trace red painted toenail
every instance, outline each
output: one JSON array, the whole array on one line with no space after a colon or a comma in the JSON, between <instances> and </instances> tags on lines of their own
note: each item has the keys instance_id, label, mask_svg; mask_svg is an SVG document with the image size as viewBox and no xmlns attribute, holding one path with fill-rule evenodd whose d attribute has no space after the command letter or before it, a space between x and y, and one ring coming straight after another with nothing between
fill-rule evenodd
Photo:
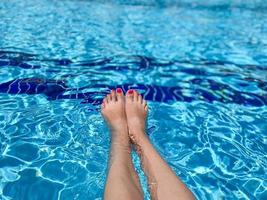
<instances>
[{"instance_id":1,"label":"red painted toenail","mask_svg":"<svg viewBox=\"0 0 267 200\"><path fill-rule=\"evenodd\" d=\"M122 93L122 89L121 88L117 88L117 93Z\"/></svg>"},{"instance_id":2,"label":"red painted toenail","mask_svg":"<svg viewBox=\"0 0 267 200\"><path fill-rule=\"evenodd\" d=\"M127 93L132 94L133 92L133 90L131 89L127 91L129 92Z\"/></svg>"}]
</instances>

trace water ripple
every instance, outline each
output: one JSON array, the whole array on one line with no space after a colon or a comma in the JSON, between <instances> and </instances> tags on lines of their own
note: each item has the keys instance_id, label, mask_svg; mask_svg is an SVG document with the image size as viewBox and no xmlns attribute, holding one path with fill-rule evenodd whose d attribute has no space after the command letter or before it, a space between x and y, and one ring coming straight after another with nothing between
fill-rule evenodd
<instances>
[{"instance_id":1,"label":"water ripple","mask_svg":"<svg viewBox=\"0 0 267 200\"><path fill-rule=\"evenodd\" d=\"M106 94L112 89L120 87L125 91L129 89L137 89L149 103L148 133L152 142L169 164L194 193L198 199L266 199L267 149L266 145L267 115L267 47L266 4L259 0L225 2L218 0L203 2L193 0L187 1L148 1L144 0L126 1L117 0L107 1L59 1L1 0L0 8L0 64L0 199L68 199L101 199L104 189L108 160L110 139L108 129L99 113L99 105ZM140 176L146 199L150 199L145 177L136 154L133 154L134 163Z\"/></svg>"}]
</instances>

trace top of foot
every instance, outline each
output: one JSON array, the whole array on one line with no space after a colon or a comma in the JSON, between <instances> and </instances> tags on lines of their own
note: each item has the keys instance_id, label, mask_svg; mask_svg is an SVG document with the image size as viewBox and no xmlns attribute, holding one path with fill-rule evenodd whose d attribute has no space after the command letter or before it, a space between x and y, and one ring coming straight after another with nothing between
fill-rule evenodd
<instances>
[{"instance_id":1,"label":"top of foot","mask_svg":"<svg viewBox=\"0 0 267 200\"><path fill-rule=\"evenodd\" d=\"M125 110L125 97L122 90L119 87L116 91L112 90L110 94L109 94L105 97L101 106L101 112L104 118L107 122L112 132L128 132L127 127L127 122Z\"/></svg>"},{"instance_id":2,"label":"top of foot","mask_svg":"<svg viewBox=\"0 0 267 200\"><path fill-rule=\"evenodd\" d=\"M126 95L125 102L125 108L127 119L127 121L129 132L131 139L138 139L139 136L143 136L145 132L146 125L146 121L148 110L147 104L146 102L139 93L135 90L129 90Z\"/></svg>"}]
</instances>

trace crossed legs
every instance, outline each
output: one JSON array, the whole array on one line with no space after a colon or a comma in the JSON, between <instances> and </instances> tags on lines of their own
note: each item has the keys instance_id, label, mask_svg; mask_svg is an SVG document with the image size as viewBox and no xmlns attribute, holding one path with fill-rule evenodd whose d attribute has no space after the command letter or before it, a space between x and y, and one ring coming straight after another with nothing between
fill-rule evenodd
<instances>
[{"instance_id":1,"label":"crossed legs","mask_svg":"<svg viewBox=\"0 0 267 200\"><path fill-rule=\"evenodd\" d=\"M165 199L171 200L174 199L194 199L193 195L190 191L175 174L168 165L161 157L154 148L145 134L145 126L148 108L146 102L137 91L129 90L125 96L120 88L106 96L101 107L101 112L109 126L111 134L111 145L109 167L104 196L105 200L132 200L130 199L136 200L143 199L143 194L139 179L132 162L131 155L131 143L134 144L136 150L141 159L142 167L148 179L151 198L160 200Z\"/></svg>"}]
</instances>

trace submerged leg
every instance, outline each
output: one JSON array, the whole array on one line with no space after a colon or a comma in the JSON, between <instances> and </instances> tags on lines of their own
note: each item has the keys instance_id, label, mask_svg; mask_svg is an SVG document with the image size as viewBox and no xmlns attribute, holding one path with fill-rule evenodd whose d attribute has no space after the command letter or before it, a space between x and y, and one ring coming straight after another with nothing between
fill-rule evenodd
<instances>
[{"instance_id":1,"label":"submerged leg","mask_svg":"<svg viewBox=\"0 0 267 200\"><path fill-rule=\"evenodd\" d=\"M161 157L157 152L150 142L145 133L145 126L148 108L147 109L146 101L135 91L131 90L127 92L126 99L126 104L125 106L130 138L135 145L137 152L141 159L142 167L147 177L148 177L149 187L152 199L162 200L169 199L167 200L186 199L194 199L194 196L188 188L182 182L176 175L168 165Z\"/></svg>"},{"instance_id":2,"label":"submerged leg","mask_svg":"<svg viewBox=\"0 0 267 200\"><path fill-rule=\"evenodd\" d=\"M125 111L125 98L123 94L121 89L117 89L117 91L112 91L104 100L102 105L101 112L103 116L107 122L109 126L111 134L111 145L109 166L109 170L105 188L104 197L105 200L118 200L123 199L136 200L143 199L143 194L138 177L133 165L131 157L131 151L130 140L129 140L127 123Z\"/></svg>"}]
</instances>

